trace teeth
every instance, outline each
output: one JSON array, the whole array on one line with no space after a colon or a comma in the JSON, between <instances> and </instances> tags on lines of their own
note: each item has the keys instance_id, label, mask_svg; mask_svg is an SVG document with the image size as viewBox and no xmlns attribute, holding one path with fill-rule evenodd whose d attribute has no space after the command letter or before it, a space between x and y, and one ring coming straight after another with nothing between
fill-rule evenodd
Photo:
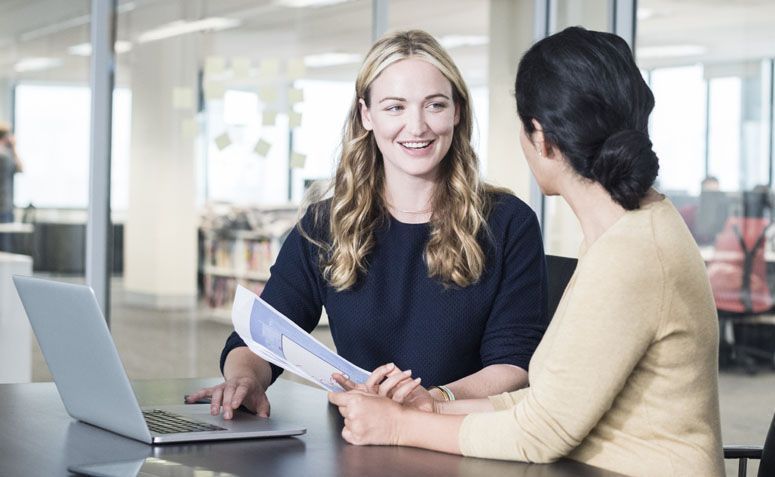
<instances>
[{"instance_id":1,"label":"teeth","mask_svg":"<svg viewBox=\"0 0 775 477\"><path fill-rule=\"evenodd\" d=\"M420 149L426 147L430 144L430 141L427 141L423 142L406 142L402 143L403 146L409 148L416 149Z\"/></svg>"}]
</instances>

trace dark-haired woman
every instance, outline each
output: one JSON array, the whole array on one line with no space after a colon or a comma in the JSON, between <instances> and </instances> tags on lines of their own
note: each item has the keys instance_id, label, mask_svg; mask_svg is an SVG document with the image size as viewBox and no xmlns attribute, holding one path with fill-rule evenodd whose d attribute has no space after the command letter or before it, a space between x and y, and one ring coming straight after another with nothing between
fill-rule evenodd
<instances>
[{"instance_id":1,"label":"dark-haired woman","mask_svg":"<svg viewBox=\"0 0 775 477\"><path fill-rule=\"evenodd\" d=\"M517 108L522 125L521 144L531 169L545 194L563 196L580 221L584 236L578 266L543 339L529 365L529 388L484 399L440 403L432 414L404 407L378 394L404 394L415 385L409 378L395 384L328 395L345 418L344 439L356 444L395 444L421 447L473 456L546 463L565 457L630 475L693 475L714 476L723 474L717 387L717 353L718 331L715 307L704 265L693 239L671 202L652 188L659 166L647 133L648 118L655 100L642 78L626 43L617 36L573 27L536 43L521 60L516 81Z\"/></svg>"}]
</instances>

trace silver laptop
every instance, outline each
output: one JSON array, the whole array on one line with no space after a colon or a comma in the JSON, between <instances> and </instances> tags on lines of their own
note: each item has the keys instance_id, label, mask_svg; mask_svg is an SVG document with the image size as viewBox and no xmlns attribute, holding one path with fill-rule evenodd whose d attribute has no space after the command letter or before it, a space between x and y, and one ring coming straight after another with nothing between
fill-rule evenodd
<instances>
[{"instance_id":1,"label":"silver laptop","mask_svg":"<svg viewBox=\"0 0 775 477\"><path fill-rule=\"evenodd\" d=\"M75 419L150 444L297 435L305 433L305 428L272 419L263 418L244 412L235 412L233 420L225 420L220 416L210 416L208 404L161 406L145 409L140 407L132 388L92 289L86 286L14 275L13 280L67 412Z\"/></svg>"}]
</instances>

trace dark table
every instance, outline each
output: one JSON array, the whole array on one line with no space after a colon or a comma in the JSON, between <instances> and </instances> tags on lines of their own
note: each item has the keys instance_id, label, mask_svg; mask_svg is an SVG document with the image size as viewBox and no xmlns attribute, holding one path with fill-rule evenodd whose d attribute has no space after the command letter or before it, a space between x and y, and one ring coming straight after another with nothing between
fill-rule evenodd
<instances>
[{"instance_id":1,"label":"dark table","mask_svg":"<svg viewBox=\"0 0 775 477\"><path fill-rule=\"evenodd\" d=\"M325 391L280 378L269 391L273 414L307 427L306 435L295 437L174 445L150 446L71 419L66 413L53 383L0 384L0 477L70 475L66 469L70 466L101 462L133 460L154 457L200 470L179 475L218 475L231 474L239 476L493 476L501 475L539 477L609 477L617 474L567 460L548 465L528 464L462 457L412 448L371 446L360 447L347 444L341 439L342 420L335 408L327 403ZM179 379L173 380L134 381L133 385L141 405L178 404L185 393L217 383L219 379Z\"/></svg>"}]
</instances>

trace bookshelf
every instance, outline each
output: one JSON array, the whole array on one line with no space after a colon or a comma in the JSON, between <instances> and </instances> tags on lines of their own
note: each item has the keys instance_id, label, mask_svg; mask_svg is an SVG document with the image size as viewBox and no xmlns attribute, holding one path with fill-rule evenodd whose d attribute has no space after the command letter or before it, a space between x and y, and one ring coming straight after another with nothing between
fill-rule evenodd
<instances>
[{"instance_id":1,"label":"bookshelf","mask_svg":"<svg viewBox=\"0 0 775 477\"><path fill-rule=\"evenodd\" d=\"M240 207L223 205L209 205L205 210L200 227L200 271L202 275L202 299L209 312L209 317L215 321L231 323L231 307L237 285L242 285L259 295L270 274L270 268L276 258L283 240L297 220L297 207L292 205L273 207Z\"/></svg>"}]
</instances>

